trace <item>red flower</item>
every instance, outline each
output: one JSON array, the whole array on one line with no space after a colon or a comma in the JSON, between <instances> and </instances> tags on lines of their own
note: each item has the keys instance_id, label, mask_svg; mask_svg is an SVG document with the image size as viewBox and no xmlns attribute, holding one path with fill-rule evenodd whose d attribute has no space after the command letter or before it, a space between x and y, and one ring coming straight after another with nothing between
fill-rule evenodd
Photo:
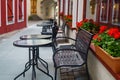
<instances>
[{"instance_id":1,"label":"red flower","mask_svg":"<svg viewBox=\"0 0 120 80\"><path fill-rule=\"evenodd\" d=\"M100 39L99 34L95 34L93 37L94 41L95 39L100 42L101 41L101 37Z\"/></svg>"},{"instance_id":2,"label":"red flower","mask_svg":"<svg viewBox=\"0 0 120 80\"><path fill-rule=\"evenodd\" d=\"M100 33L104 32L107 28L107 26L101 26L100 29L99 33Z\"/></svg>"},{"instance_id":3,"label":"red flower","mask_svg":"<svg viewBox=\"0 0 120 80\"><path fill-rule=\"evenodd\" d=\"M89 22L93 23L94 25L94 23L93 19L90 19Z\"/></svg>"},{"instance_id":4,"label":"red flower","mask_svg":"<svg viewBox=\"0 0 120 80\"><path fill-rule=\"evenodd\" d=\"M109 28L108 35L110 36L114 36L114 34L119 32L119 29L117 28L111 28L110 30Z\"/></svg>"},{"instance_id":5,"label":"red flower","mask_svg":"<svg viewBox=\"0 0 120 80\"><path fill-rule=\"evenodd\" d=\"M77 27L78 28L79 28L83 25L83 21L78 22L76 23Z\"/></svg>"},{"instance_id":6,"label":"red flower","mask_svg":"<svg viewBox=\"0 0 120 80\"><path fill-rule=\"evenodd\" d=\"M67 19L72 20L72 15L67 15L66 17Z\"/></svg>"},{"instance_id":7,"label":"red flower","mask_svg":"<svg viewBox=\"0 0 120 80\"><path fill-rule=\"evenodd\" d=\"M100 43L101 39L99 36L97 39Z\"/></svg>"},{"instance_id":8,"label":"red flower","mask_svg":"<svg viewBox=\"0 0 120 80\"><path fill-rule=\"evenodd\" d=\"M93 37L93 39L97 39L99 34L95 34Z\"/></svg>"},{"instance_id":9,"label":"red flower","mask_svg":"<svg viewBox=\"0 0 120 80\"><path fill-rule=\"evenodd\" d=\"M120 37L120 32L116 33L115 32L113 36L115 39L119 39Z\"/></svg>"},{"instance_id":10,"label":"red flower","mask_svg":"<svg viewBox=\"0 0 120 80\"><path fill-rule=\"evenodd\" d=\"M84 19L83 22L88 22L88 19Z\"/></svg>"}]
</instances>

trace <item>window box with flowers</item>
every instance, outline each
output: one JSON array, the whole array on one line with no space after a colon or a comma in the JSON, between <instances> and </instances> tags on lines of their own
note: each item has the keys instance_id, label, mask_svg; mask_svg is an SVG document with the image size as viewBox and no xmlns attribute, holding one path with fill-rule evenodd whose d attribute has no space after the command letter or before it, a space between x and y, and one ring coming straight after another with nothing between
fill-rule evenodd
<instances>
[{"instance_id":1,"label":"window box with flowers","mask_svg":"<svg viewBox=\"0 0 120 80\"><path fill-rule=\"evenodd\" d=\"M63 19L64 13L62 12L60 12L59 15L61 19Z\"/></svg>"},{"instance_id":2,"label":"window box with flowers","mask_svg":"<svg viewBox=\"0 0 120 80\"><path fill-rule=\"evenodd\" d=\"M118 73L120 73L120 29L115 27L113 28L111 28L107 29L107 26L101 26L100 29L99 33L94 36L93 42L95 45L95 49L96 55L97 55L102 59L100 60L104 60L102 61L109 66L113 72Z\"/></svg>"},{"instance_id":3,"label":"window box with flowers","mask_svg":"<svg viewBox=\"0 0 120 80\"><path fill-rule=\"evenodd\" d=\"M79 28L82 28L93 34L94 34L98 33L99 29L99 27L98 23L97 23L91 19L85 19L76 23L77 27L77 30L79 30ZM94 43L91 43L90 48L91 46L93 50L95 50Z\"/></svg>"},{"instance_id":4,"label":"window box with flowers","mask_svg":"<svg viewBox=\"0 0 120 80\"><path fill-rule=\"evenodd\" d=\"M64 17L64 21L65 20L67 25L71 28L72 28L72 15L65 15Z\"/></svg>"},{"instance_id":5,"label":"window box with flowers","mask_svg":"<svg viewBox=\"0 0 120 80\"><path fill-rule=\"evenodd\" d=\"M94 34L98 33L99 29L99 25L91 19L85 19L81 21L76 23L77 27L77 30L79 30L79 28L82 28L93 34Z\"/></svg>"}]
</instances>

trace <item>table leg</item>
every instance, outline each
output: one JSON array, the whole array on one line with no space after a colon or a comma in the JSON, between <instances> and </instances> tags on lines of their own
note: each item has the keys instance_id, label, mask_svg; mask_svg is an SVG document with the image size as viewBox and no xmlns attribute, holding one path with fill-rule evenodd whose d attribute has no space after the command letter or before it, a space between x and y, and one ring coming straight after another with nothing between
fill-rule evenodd
<instances>
[{"instance_id":1,"label":"table leg","mask_svg":"<svg viewBox=\"0 0 120 80\"><path fill-rule=\"evenodd\" d=\"M36 80L36 75L35 66L37 62L37 59L36 54L37 56L36 48L34 46L32 53L33 58L32 61L32 80Z\"/></svg>"},{"instance_id":2,"label":"table leg","mask_svg":"<svg viewBox=\"0 0 120 80\"><path fill-rule=\"evenodd\" d=\"M19 74L19 75L14 78L14 80L15 80L22 75L24 75L26 71L28 71L29 70L31 66L30 65L27 69L23 69L25 70Z\"/></svg>"},{"instance_id":3,"label":"table leg","mask_svg":"<svg viewBox=\"0 0 120 80\"><path fill-rule=\"evenodd\" d=\"M38 69L43 72L43 73L47 75L53 80L53 77L48 73L44 71L40 68L37 66L39 65L36 66L37 68Z\"/></svg>"},{"instance_id":4,"label":"table leg","mask_svg":"<svg viewBox=\"0 0 120 80\"><path fill-rule=\"evenodd\" d=\"M32 59L31 54L32 48L29 48L29 60L25 65L25 69L29 68L32 63ZM25 73L24 72L23 77L25 77Z\"/></svg>"},{"instance_id":5,"label":"table leg","mask_svg":"<svg viewBox=\"0 0 120 80\"><path fill-rule=\"evenodd\" d=\"M31 65L31 48L29 48L29 61L25 64L25 68L23 72L22 72L13 79L15 80L22 75L23 75L24 78L25 76L25 72L26 72L30 69Z\"/></svg>"},{"instance_id":6,"label":"table leg","mask_svg":"<svg viewBox=\"0 0 120 80\"><path fill-rule=\"evenodd\" d=\"M32 80L36 80L36 74L35 67L42 72L47 75L53 80L53 78L49 73L48 67L48 63L39 57L39 51L38 53L39 50L38 49L40 48L36 47L31 48L33 49L29 48L29 61L25 64L25 68L24 71L14 78L14 80L15 80L22 75L25 76L25 72L29 70L31 67L32 65ZM38 59L40 61L43 66L47 69L47 72L46 72L40 68L38 66ZM32 53L32 58L31 56Z\"/></svg>"},{"instance_id":7,"label":"table leg","mask_svg":"<svg viewBox=\"0 0 120 80\"><path fill-rule=\"evenodd\" d=\"M39 57L38 58L42 65L46 68L47 72L48 74L49 72L48 67L48 63ZM43 62L44 62L44 63L43 64Z\"/></svg>"},{"instance_id":8,"label":"table leg","mask_svg":"<svg viewBox=\"0 0 120 80\"><path fill-rule=\"evenodd\" d=\"M39 57L39 47L37 47L37 50L36 55L37 53L36 57L37 55L36 60L36 68L42 72L47 75L53 80L53 78L49 73L48 67L48 63ZM42 61L47 65L47 67L44 65L47 70L47 72L43 71L42 69L38 67L38 61L37 63L38 58L42 64L41 60Z\"/></svg>"},{"instance_id":9,"label":"table leg","mask_svg":"<svg viewBox=\"0 0 120 80\"><path fill-rule=\"evenodd\" d=\"M39 57L39 46L37 49L37 58L39 61L44 67L45 68L46 68L48 74L49 72L48 67L48 63L46 61Z\"/></svg>"}]
</instances>

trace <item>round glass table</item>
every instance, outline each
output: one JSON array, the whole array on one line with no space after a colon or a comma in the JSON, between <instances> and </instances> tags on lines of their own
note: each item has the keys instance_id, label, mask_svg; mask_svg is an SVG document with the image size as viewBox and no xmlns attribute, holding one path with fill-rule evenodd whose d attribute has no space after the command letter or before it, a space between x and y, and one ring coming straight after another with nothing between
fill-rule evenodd
<instances>
[{"instance_id":1,"label":"round glass table","mask_svg":"<svg viewBox=\"0 0 120 80\"><path fill-rule=\"evenodd\" d=\"M48 76L53 80L53 78L49 73L48 67L48 63L39 57L39 47L42 46L50 44L52 41L48 39L29 39L27 40L18 40L13 42L13 45L17 47L19 47L28 48L29 50L29 61L25 64L25 68L24 71L14 78L14 80L15 80L22 75L25 77L25 72L28 71L32 66L32 80L36 80L36 74L35 67L42 72ZM39 61L44 67L45 68L47 69L47 71L44 70L39 67L38 65Z\"/></svg>"},{"instance_id":2,"label":"round glass table","mask_svg":"<svg viewBox=\"0 0 120 80\"><path fill-rule=\"evenodd\" d=\"M47 35L35 34L29 34L31 35L26 35L20 36L21 41L22 40L29 39L50 39L51 37L51 35Z\"/></svg>"}]
</instances>

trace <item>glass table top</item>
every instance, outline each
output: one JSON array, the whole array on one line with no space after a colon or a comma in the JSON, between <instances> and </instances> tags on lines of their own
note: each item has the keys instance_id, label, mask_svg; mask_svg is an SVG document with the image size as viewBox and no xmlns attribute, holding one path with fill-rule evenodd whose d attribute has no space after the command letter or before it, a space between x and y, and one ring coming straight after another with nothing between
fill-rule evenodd
<instances>
[{"instance_id":1,"label":"glass table top","mask_svg":"<svg viewBox=\"0 0 120 80\"><path fill-rule=\"evenodd\" d=\"M48 39L30 39L28 40L18 40L13 42L14 47L15 46L22 47L37 47L47 45L51 43L52 41Z\"/></svg>"},{"instance_id":2,"label":"glass table top","mask_svg":"<svg viewBox=\"0 0 120 80\"><path fill-rule=\"evenodd\" d=\"M26 35L20 36L20 39L24 40L25 39L42 39L51 38L51 35L46 35L36 34L32 34L30 35Z\"/></svg>"}]
</instances>

